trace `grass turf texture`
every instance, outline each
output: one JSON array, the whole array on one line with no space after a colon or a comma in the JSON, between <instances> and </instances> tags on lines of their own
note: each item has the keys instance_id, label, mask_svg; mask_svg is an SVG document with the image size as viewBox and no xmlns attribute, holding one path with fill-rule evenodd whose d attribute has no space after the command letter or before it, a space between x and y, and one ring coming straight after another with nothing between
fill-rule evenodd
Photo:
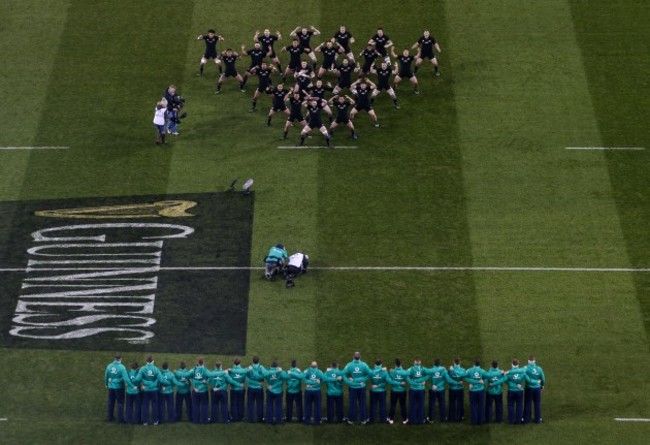
<instances>
[{"instance_id":1,"label":"grass turf texture","mask_svg":"<svg viewBox=\"0 0 650 445\"><path fill-rule=\"evenodd\" d=\"M2 3L1 86L16 107L2 109L0 145L70 145L69 152L0 152L0 196L3 200L68 198L211 192L224 189L233 177L254 177L256 192L251 256L254 265L277 240L312 254L314 265L454 265L648 267L648 151L624 153L576 153L563 151L564 146L648 146L648 96L639 92L648 71L649 11L644 2L521 1L404 2L398 11L389 1L368 5L300 2L299 13L287 2L271 2L262 16L255 2L216 5L208 1L87 5L82 1ZM650 417L647 380L641 371L648 365L647 333L650 308L647 274L313 271L291 291L251 276L247 355L260 354L266 363L277 356L285 367L290 359L346 362L353 349L363 350L365 359L422 356L426 364L436 355L447 361L457 352L468 361L475 355L506 360L535 352L548 375L542 427L439 425L424 428L264 427L245 425L202 427L184 424L156 428L124 427L103 424L105 396L100 377L110 358L104 351L64 352L4 349L1 371L4 389L0 428L3 443L103 443L114 437L125 443L177 443L216 437L227 443L259 441L279 443L464 441L470 443L513 441L544 443L645 443L647 424L614 424L613 417ZM387 97L380 96L376 107L382 127L374 130L365 114L358 117L358 150L328 152L279 150L282 118L276 115L272 128L263 127L269 100L261 100L258 113L246 113L255 80L243 95L230 80L219 97L213 95L217 69L208 64L204 78L195 78L203 45L193 39L211 26L229 39L220 46L250 44L255 29L278 28L285 34L298 24L314 24L328 37L343 20L357 38L357 50L380 24L399 47L413 44L422 29L429 28L442 45L440 80L424 67L419 72L422 94L416 98L404 82L398 90L403 110L394 111ZM155 149L150 123L155 99L173 81L187 99L190 116L171 146ZM40 370L28 379L14 377L16 365ZM191 355L156 354L174 363ZM349 146L344 129L333 140ZM125 358L141 360L145 351Z\"/></svg>"}]
</instances>

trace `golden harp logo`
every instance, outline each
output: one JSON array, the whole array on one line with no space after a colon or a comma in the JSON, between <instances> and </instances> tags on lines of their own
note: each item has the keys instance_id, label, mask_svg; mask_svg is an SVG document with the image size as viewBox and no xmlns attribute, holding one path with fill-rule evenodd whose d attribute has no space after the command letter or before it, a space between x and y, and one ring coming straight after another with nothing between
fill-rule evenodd
<instances>
[{"instance_id":1,"label":"golden harp logo","mask_svg":"<svg viewBox=\"0 0 650 445\"><path fill-rule=\"evenodd\" d=\"M99 219L124 219L147 218L158 218L162 217L175 218L191 217L196 216L186 211L198 205L195 201L175 200L170 200L166 201L158 201L151 203L89 207L35 211L35 215L43 217L56 218Z\"/></svg>"}]
</instances>

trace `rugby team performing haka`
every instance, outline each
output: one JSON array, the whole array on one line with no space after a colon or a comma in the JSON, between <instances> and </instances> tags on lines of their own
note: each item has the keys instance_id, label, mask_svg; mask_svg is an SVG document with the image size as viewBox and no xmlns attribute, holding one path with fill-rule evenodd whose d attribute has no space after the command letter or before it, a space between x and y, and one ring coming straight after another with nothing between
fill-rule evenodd
<instances>
[{"instance_id":1,"label":"rugby team performing haka","mask_svg":"<svg viewBox=\"0 0 650 445\"><path fill-rule=\"evenodd\" d=\"M441 52L440 46L429 30L425 30L414 44L396 53L394 43L382 28L378 28L365 47L357 56L361 62L357 63L352 46L356 40L345 26L341 26L333 36L314 46L312 39L323 34L313 26L296 28L290 32L291 43L276 50L275 45L283 39L280 31L273 32L269 29L255 32L251 49L242 44L239 53L230 48L218 53L217 44L226 39L211 28L206 35L199 35L198 40L205 40L205 51L200 61L200 70L197 76L202 76L207 60L214 60L220 74L214 94L221 94L224 82L231 77L239 82L239 90L244 93L248 78L258 76L258 84L254 91L249 112L257 111L257 103L265 94L271 98L272 104L267 115L266 126L271 126L273 116L277 113L284 113L287 118L283 128L283 139L287 139L290 128L297 122L301 125L299 145L303 145L305 140L314 129L325 137L326 146L333 148L331 140L337 127L344 126L350 130L352 140L358 137L353 122L358 112L365 111L370 117L375 128L380 126L373 104L382 91L387 92L396 110L401 108L397 95L397 86L403 80L410 81L417 96L420 92L416 73L426 59L431 65L435 76L441 76L436 54ZM237 68L237 62L247 56L251 61L242 75ZM289 61L284 68L278 54L288 53ZM274 85L273 73L280 74L280 81ZM323 113L328 117L328 126L323 121ZM316 54L320 54L320 66Z\"/></svg>"}]
</instances>

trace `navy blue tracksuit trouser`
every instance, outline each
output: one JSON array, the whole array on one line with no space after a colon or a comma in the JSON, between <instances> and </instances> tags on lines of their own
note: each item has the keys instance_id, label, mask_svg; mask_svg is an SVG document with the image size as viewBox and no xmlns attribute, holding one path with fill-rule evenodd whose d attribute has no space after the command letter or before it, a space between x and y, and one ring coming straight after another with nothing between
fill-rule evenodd
<instances>
[{"instance_id":1,"label":"navy blue tracksuit trouser","mask_svg":"<svg viewBox=\"0 0 650 445\"><path fill-rule=\"evenodd\" d=\"M470 409L471 425L479 425L484 423L485 397L485 391L482 390L478 391L469 391Z\"/></svg>"},{"instance_id":2,"label":"navy blue tracksuit trouser","mask_svg":"<svg viewBox=\"0 0 650 445\"><path fill-rule=\"evenodd\" d=\"M370 391L370 405L369 422L375 422L375 416L378 412L378 421L381 423L386 423L387 416L386 409L386 391Z\"/></svg>"},{"instance_id":3,"label":"navy blue tracksuit trouser","mask_svg":"<svg viewBox=\"0 0 650 445\"><path fill-rule=\"evenodd\" d=\"M522 422L523 410L523 391L508 391L507 399L508 409L508 422L511 424L518 424Z\"/></svg>"},{"instance_id":4,"label":"navy blue tracksuit trouser","mask_svg":"<svg viewBox=\"0 0 650 445\"><path fill-rule=\"evenodd\" d=\"M424 389L420 390L409 390L409 424L416 425L424 423L425 419L424 420L425 397L425 393Z\"/></svg>"},{"instance_id":5,"label":"navy blue tracksuit trouser","mask_svg":"<svg viewBox=\"0 0 650 445\"><path fill-rule=\"evenodd\" d=\"M359 421L367 421L366 394L366 387L363 388L349 388L349 420L353 422L357 421L357 409L359 412Z\"/></svg>"},{"instance_id":6,"label":"navy blue tracksuit trouser","mask_svg":"<svg viewBox=\"0 0 650 445\"><path fill-rule=\"evenodd\" d=\"M305 390L305 405L304 424L310 424L312 415L313 412L314 424L320 424L322 416L322 409L321 407L322 397L320 389L318 390Z\"/></svg>"},{"instance_id":7,"label":"navy blue tracksuit trouser","mask_svg":"<svg viewBox=\"0 0 650 445\"><path fill-rule=\"evenodd\" d=\"M428 414L429 420L433 422L435 419L435 408L436 402L438 405L440 422L446 422L446 411L445 390L439 390L435 391L430 389L429 392L429 407Z\"/></svg>"},{"instance_id":8,"label":"navy blue tracksuit trouser","mask_svg":"<svg viewBox=\"0 0 650 445\"><path fill-rule=\"evenodd\" d=\"M493 421L492 417L493 407L494 409L494 422L501 423L503 418L503 399L502 394L490 394L488 393L486 398L485 413L485 421L489 423Z\"/></svg>"}]
</instances>

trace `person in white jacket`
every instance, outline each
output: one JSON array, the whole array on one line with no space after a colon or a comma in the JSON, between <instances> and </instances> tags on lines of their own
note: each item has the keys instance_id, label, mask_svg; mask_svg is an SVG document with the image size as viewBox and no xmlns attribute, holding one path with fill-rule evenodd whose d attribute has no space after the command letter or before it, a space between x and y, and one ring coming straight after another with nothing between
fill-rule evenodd
<instances>
[{"instance_id":1,"label":"person in white jacket","mask_svg":"<svg viewBox=\"0 0 650 445\"><path fill-rule=\"evenodd\" d=\"M155 141L156 145L165 144L165 127L166 101L163 100L157 103L153 120L153 123L156 129L156 134Z\"/></svg>"},{"instance_id":2,"label":"person in white jacket","mask_svg":"<svg viewBox=\"0 0 650 445\"><path fill-rule=\"evenodd\" d=\"M295 286L294 278L299 275L306 273L309 263L309 256L301 252L298 252L291 255L288 260L285 270L285 275L286 287L289 288Z\"/></svg>"}]
</instances>

